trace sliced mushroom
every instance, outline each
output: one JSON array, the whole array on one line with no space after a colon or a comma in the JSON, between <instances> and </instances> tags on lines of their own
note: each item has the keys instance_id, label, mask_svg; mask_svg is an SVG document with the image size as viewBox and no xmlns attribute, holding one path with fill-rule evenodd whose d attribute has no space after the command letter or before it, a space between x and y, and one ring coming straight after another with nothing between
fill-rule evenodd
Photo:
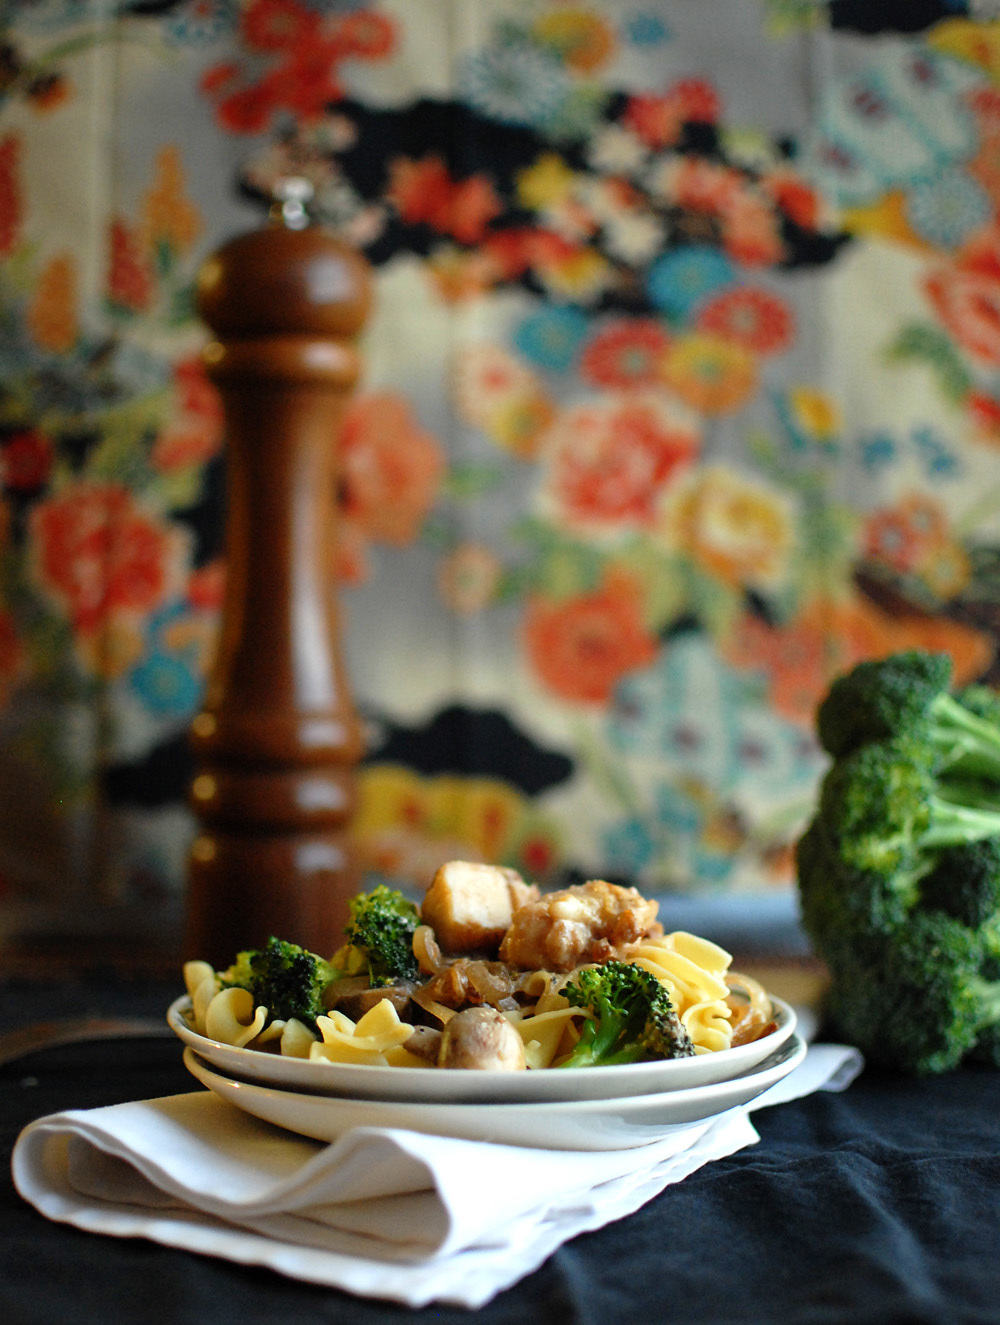
<instances>
[{"instance_id":1,"label":"sliced mushroom","mask_svg":"<svg viewBox=\"0 0 1000 1325\"><path fill-rule=\"evenodd\" d=\"M462 1010L449 1020L442 1032L437 1066L469 1070L515 1071L527 1069L523 1041L515 1028L503 1014L493 1007L481 1006Z\"/></svg>"}]
</instances>

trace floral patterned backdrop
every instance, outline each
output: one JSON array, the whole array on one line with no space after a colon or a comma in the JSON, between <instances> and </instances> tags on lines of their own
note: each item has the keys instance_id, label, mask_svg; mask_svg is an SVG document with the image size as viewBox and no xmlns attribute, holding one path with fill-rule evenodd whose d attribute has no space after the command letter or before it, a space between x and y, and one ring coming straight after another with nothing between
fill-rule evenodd
<instances>
[{"instance_id":1,"label":"floral patterned backdrop","mask_svg":"<svg viewBox=\"0 0 1000 1325\"><path fill-rule=\"evenodd\" d=\"M504 860L546 884L599 874L659 893L674 918L772 947L797 943L789 854L822 768L810 722L829 675L856 660L912 644L950 651L960 680L1000 678L1000 20L983 0L476 0L4 0L0 87L0 932L124 932L154 944L178 930L188 843L186 733L212 652L222 584L223 428L217 401L201 370L191 285L200 260L226 237L258 224L275 181L292 173L312 180L317 217L353 240L374 266L378 304L363 338L367 369L344 430L339 562L346 654L371 741L362 774L358 839L371 875L419 886L448 855Z\"/></svg>"}]
</instances>

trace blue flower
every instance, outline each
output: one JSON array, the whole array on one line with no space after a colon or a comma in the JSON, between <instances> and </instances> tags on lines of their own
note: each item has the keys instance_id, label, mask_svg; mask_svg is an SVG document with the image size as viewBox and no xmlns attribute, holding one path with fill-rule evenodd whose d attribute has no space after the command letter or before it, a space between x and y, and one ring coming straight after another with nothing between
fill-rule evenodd
<instances>
[{"instance_id":1,"label":"blue flower","mask_svg":"<svg viewBox=\"0 0 1000 1325\"><path fill-rule=\"evenodd\" d=\"M731 260L720 250L708 245L686 245L674 249L656 260L649 269L646 282L649 296L655 306L674 319L682 319L690 314L712 294L734 281L735 273Z\"/></svg>"},{"instance_id":2,"label":"blue flower","mask_svg":"<svg viewBox=\"0 0 1000 1325\"><path fill-rule=\"evenodd\" d=\"M159 717L181 716L193 710L201 694L201 683L184 660L175 655L154 653L137 666L131 673L131 685L149 711Z\"/></svg>"},{"instance_id":3,"label":"blue flower","mask_svg":"<svg viewBox=\"0 0 1000 1325\"><path fill-rule=\"evenodd\" d=\"M637 873L650 864L655 855L655 845L646 826L641 820L635 818L625 820L608 828L603 835L604 853L610 872L626 875Z\"/></svg>"},{"instance_id":4,"label":"blue flower","mask_svg":"<svg viewBox=\"0 0 1000 1325\"><path fill-rule=\"evenodd\" d=\"M502 123L526 126L538 126L553 116L571 89L570 77L556 57L525 41L511 39L507 43L488 46L469 55L460 69L459 86L463 95L473 107L484 115Z\"/></svg>"},{"instance_id":5,"label":"blue flower","mask_svg":"<svg viewBox=\"0 0 1000 1325\"><path fill-rule=\"evenodd\" d=\"M526 317L517 328L513 337L516 347L529 359L543 368L562 373L569 369L575 361L580 345L587 333L588 323L585 314L577 308L563 305L544 308Z\"/></svg>"},{"instance_id":6,"label":"blue flower","mask_svg":"<svg viewBox=\"0 0 1000 1325\"><path fill-rule=\"evenodd\" d=\"M652 11L639 11L628 18L625 24L625 34L628 40L635 45L648 47L660 44L670 39L671 35L669 28L660 15Z\"/></svg>"},{"instance_id":7,"label":"blue flower","mask_svg":"<svg viewBox=\"0 0 1000 1325\"><path fill-rule=\"evenodd\" d=\"M935 246L956 248L968 235L988 222L993 214L990 199L977 181L962 169L951 169L940 173L914 186L908 194L906 208L909 221L918 235Z\"/></svg>"}]
</instances>

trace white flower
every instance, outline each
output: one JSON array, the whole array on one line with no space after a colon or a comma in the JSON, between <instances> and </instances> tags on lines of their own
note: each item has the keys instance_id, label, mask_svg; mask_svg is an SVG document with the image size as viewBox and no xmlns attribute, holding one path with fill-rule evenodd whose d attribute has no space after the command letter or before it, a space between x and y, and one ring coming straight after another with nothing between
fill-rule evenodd
<instances>
[{"instance_id":1,"label":"white flower","mask_svg":"<svg viewBox=\"0 0 1000 1325\"><path fill-rule=\"evenodd\" d=\"M645 211L621 212L607 223L604 233L604 247L614 257L630 264L639 265L649 262L664 248L666 236L665 227L658 218Z\"/></svg>"},{"instance_id":2,"label":"white flower","mask_svg":"<svg viewBox=\"0 0 1000 1325\"><path fill-rule=\"evenodd\" d=\"M621 174L635 173L641 170L647 160L647 149L637 137L621 125L607 124L592 139L587 152L587 163L596 170L606 173Z\"/></svg>"}]
</instances>

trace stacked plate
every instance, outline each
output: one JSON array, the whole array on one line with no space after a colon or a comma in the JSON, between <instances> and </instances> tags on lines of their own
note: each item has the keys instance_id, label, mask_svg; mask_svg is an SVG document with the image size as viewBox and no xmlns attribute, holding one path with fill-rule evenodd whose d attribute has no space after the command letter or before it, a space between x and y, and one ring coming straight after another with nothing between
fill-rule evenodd
<instances>
[{"instance_id":1,"label":"stacked plate","mask_svg":"<svg viewBox=\"0 0 1000 1325\"><path fill-rule=\"evenodd\" d=\"M753 1100L792 1071L804 1058L807 1046L796 1033L796 1014L787 1003L774 999L776 1029L767 1036L736 1048L689 1058L619 1066L502 1073L426 1068L398 1068L308 1061L257 1050L235 1048L198 1034L192 1026L190 998L177 999L168 1010L168 1023L185 1045L184 1065L204 1086L249 1114L302 1135L330 1142L355 1126L390 1127L495 1143L569 1150L623 1149L650 1143L671 1127L710 1117Z\"/></svg>"}]
</instances>

